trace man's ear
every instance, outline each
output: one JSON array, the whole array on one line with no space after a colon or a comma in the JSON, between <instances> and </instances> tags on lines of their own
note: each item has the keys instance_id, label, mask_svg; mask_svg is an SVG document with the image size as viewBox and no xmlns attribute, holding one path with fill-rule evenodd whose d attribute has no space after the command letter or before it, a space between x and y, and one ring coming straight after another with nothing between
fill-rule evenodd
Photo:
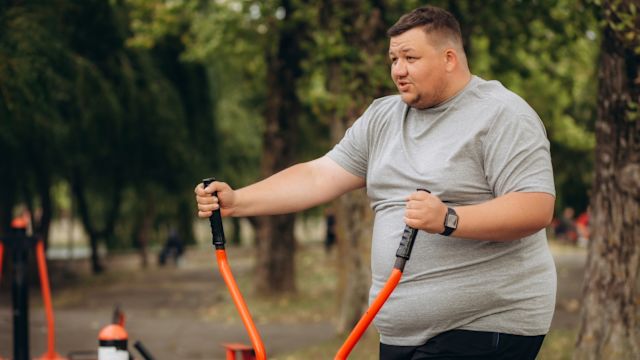
<instances>
[{"instance_id":1,"label":"man's ear","mask_svg":"<svg viewBox=\"0 0 640 360\"><path fill-rule=\"evenodd\" d=\"M444 58L445 64L445 68L447 72L452 72L458 65L458 56L456 51L452 48L449 48L445 50Z\"/></svg>"}]
</instances>

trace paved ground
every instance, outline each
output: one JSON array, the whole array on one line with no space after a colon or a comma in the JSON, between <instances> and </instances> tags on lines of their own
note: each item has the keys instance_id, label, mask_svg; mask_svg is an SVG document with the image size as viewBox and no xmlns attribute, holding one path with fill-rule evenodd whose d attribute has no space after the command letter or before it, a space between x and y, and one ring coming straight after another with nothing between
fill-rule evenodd
<instances>
[{"instance_id":1,"label":"paved ground","mask_svg":"<svg viewBox=\"0 0 640 360\"><path fill-rule=\"evenodd\" d=\"M212 251L205 249L201 251L191 249L187 254L182 266L159 268L154 264L147 270L139 270L136 257L125 257L110 262L111 273L105 277L88 283L83 281L62 289L56 287L56 278L52 279L56 323L57 351L63 355L80 350L96 350L98 331L110 321L114 306L119 303L125 312L130 345L138 339L160 360L167 359L197 360L202 359L224 359L224 353L219 344L223 342L249 342L243 327L232 321L220 323L207 314L208 309L215 308L215 304L227 300L225 286L217 272ZM333 326L328 320L297 324L289 322L283 324L271 323L257 325L271 356L304 347L329 339L334 335ZM46 324L38 288L31 288L30 331L31 356L41 355L46 349ZM9 279L5 277L0 295L0 356L13 355L10 287L5 286ZM249 266L241 260L234 262L230 255L235 277L244 271L249 271Z\"/></svg>"},{"instance_id":2,"label":"paved ground","mask_svg":"<svg viewBox=\"0 0 640 360\"><path fill-rule=\"evenodd\" d=\"M154 264L147 270L138 270L135 258L124 257L110 261L111 274L91 282L73 281L74 285L66 287L55 285L61 283L59 279L52 279L55 311L58 352L65 355L72 351L85 350L96 351L98 330L110 321L112 311L115 304L121 304L126 313L130 344L140 339L154 354L158 360L180 359L184 360L225 359L219 343L224 342L248 342L243 327L235 322L214 321L207 313L207 309L222 301L227 301L225 287L217 272L210 249L196 250L191 249L183 266L159 268ZM552 327L558 329L577 328L585 252L579 249L573 250L562 249L554 252L559 275L557 308ZM289 322L280 324L271 322L258 325L266 347L272 356L285 353L328 340L335 335L329 318L301 323ZM0 357L12 355L12 323L9 279L5 277L0 292ZM46 327L37 288L33 288L32 293L30 320L31 357L42 354L45 349ZM234 275L249 270L250 264L230 255ZM59 276L63 271L56 269L55 273Z\"/></svg>"}]
</instances>

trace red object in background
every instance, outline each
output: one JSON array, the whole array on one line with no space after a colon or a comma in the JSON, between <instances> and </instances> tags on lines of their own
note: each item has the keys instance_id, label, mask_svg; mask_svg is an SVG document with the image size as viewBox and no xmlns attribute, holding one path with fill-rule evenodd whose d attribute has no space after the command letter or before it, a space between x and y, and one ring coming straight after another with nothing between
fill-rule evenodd
<instances>
[{"instance_id":1,"label":"red object in background","mask_svg":"<svg viewBox=\"0 0 640 360\"><path fill-rule=\"evenodd\" d=\"M236 352L240 352L242 360L256 360L254 349L250 346L238 343L224 343L221 345L225 348L226 360L236 360Z\"/></svg>"},{"instance_id":2,"label":"red object in background","mask_svg":"<svg viewBox=\"0 0 640 360\"><path fill-rule=\"evenodd\" d=\"M28 220L27 220L23 217L17 217L13 219L11 223L11 227L14 229L26 229L28 225Z\"/></svg>"},{"instance_id":3,"label":"red object in background","mask_svg":"<svg viewBox=\"0 0 640 360\"><path fill-rule=\"evenodd\" d=\"M587 226L589 225L590 216L589 212L582 212L584 213L580 214L576 220L576 224Z\"/></svg>"},{"instance_id":4,"label":"red object in background","mask_svg":"<svg viewBox=\"0 0 640 360\"><path fill-rule=\"evenodd\" d=\"M100 330L98 337L99 340L108 341L117 341L128 340L128 334L122 325L118 324L109 324Z\"/></svg>"}]
</instances>

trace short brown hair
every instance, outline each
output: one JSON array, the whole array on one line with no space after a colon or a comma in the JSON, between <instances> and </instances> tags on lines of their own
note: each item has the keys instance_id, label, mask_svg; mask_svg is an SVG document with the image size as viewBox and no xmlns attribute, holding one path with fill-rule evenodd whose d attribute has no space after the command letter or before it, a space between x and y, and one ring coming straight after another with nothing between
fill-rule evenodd
<instances>
[{"instance_id":1,"label":"short brown hair","mask_svg":"<svg viewBox=\"0 0 640 360\"><path fill-rule=\"evenodd\" d=\"M449 12L441 8L430 6L426 6L415 9L404 15L392 26L388 29L387 34L390 37L397 36L417 27L422 27L427 34L434 32L439 32L457 41L462 45L463 44L460 25L456 18Z\"/></svg>"}]
</instances>

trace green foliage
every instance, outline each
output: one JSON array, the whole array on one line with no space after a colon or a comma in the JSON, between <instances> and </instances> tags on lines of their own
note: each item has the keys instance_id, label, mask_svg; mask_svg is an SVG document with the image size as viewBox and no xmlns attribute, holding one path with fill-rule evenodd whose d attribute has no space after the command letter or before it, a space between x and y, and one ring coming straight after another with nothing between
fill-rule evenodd
<instances>
[{"instance_id":1,"label":"green foliage","mask_svg":"<svg viewBox=\"0 0 640 360\"><path fill-rule=\"evenodd\" d=\"M266 88L264 84L265 70L263 55L269 41L265 23L269 20L257 14L275 13L272 3L252 3L247 1L202 3L193 1L180 1L160 3L146 0L127 0L135 19L132 23L133 34L127 42L134 46L152 47L162 38L179 35L179 41L183 48L179 56L185 62L207 63L207 82L215 87L211 102L217 104L215 111L215 138L208 141L215 144L215 153L202 149L212 162L216 177L238 186L249 183L257 177L261 150L262 114Z\"/></svg>"},{"instance_id":2,"label":"green foliage","mask_svg":"<svg viewBox=\"0 0 640 360\"><path fill-rule=\"evenodd\" d=\"M583 3L568 0L554 1L522 2L515 1L494 1L481 5L476 2L457 2L457 11L462 13L462 27L470 28L470 64L474 73L488 79L497 79L524 98L538 112L546 127L550 141L556 181L557 199L556 206L560 209L569 205L583 210L587 206L593 165L593 151L595 144L594 128L596 113L596 60L598 53L598 29L593 10Z\"/></svg>"},{"instance_id":3,"label":"green foliage","mask_svg":"<svg viewBox=\"0 0 640 360\"><path fill-rule=\"evenodd\" d=\"M603 27L607 27L613 30L617 37L625 46L625 48L632 49L636 54L640 54L640 19L638 6L637 2L620 0L587 0L587 3L601 7L603 17L601 20Z\"/></svg>"},{"instance_id":4,"label":"green foliage","mask_svg":"<svg viewBox=\"0 0 640 360\"><path fill-rule=\"evenodd\" d=\"M8 186L6 190L11 192L35 182L43 173L54 179L52 183L72 183L79 202L87 202L87 207L79 206L80 211L86 211L85 224L91 232L109 234L109 227L119 212L123 191L130 188L128 202L145 202L149 191L167 195L158 197L169 203L182 202L196 180L211 167L205 159L204 143L213 136L212 100L209 95L206 79L199 78L197 65L183 65L171 60L180 56L181 50L171 52L173 42L166 38L157 39L153 49L126 47L126 40L130 32L129 9L118 2L93 0L80 2L67 1L18 3L0 7L0 21L3 31L0 36L0 112L3 120L0 124L0 143L7 160L0 165L3 174L15 174L4 181ZM21 197L3 200L3 207L12 206L15 201L31 202L26 188ZM198 102L191 102L182 95L190 92L198 94ZM157 59L151 51L165 51ZM130 235L122 235L120 240L126 243Z\"/></svg>"},{"instance_id":5,"label":"green foliage","mask_svg":"<svg viewBox=\"0 0 640 360\"><path fill-rule=\"evenodd\" d=\"M436 1L431 4L448 8L461 20L473 72L488 79L497 79L522 96L538 111L546 126L551 141L560 207L570 204L579 208L586 206L593 159L595 106L595 59L597 55L598 28L591 8L581 2L547 0L534 2L496 1L487 2L467 1ZM354 1L348 3L327 1L306 4L296 20L308 22L314 30L305 47L309 54L303 65L305 75L297 90L308 109L310 121L304 123L302 137L317 135L304 143L312 148L301 153L320 154L331 146L327 127L340 116L355 116L375 97L395 92L390 80L386 56L387 38L380 33L365 44L357 43L377 8L382 10L383 22L387 28L404 12L422 4L417 2L395 1L376 2ZM278 23L275 14L278 10L277 2L221 1L208 4L192 14L191 34L184 39L187 46L186 58L205 61L224 71L216 71L222 82L220 124L233 117L233 124L259 130L265 90L264 54L269 51L270 37ZM256 157L247 153L252 149L232 136L221 145ZM242 162L235 158L225 164L245 163L250 167L255 161ZM225 135L233 135L233 130L224 128ZM246 135L260 137L258 130ZM331 11L331 18L322 17Z\"/></svg>"},{"instance_id":6,"label":"green foliage","mask_svg":"<svg viewBox=\"0 0 640 360\"><path fill-rule=\"evenodd\" d=\"M423 3L416 1L337 1L307 2L292 0L297 9L289 20L280 1L212 1L94 0L79 2L59 1L0 4L0 150L9 155L0 165L3 174L14 174L1 180L6 188L20 194L29 193L19 188L33 188L37 174L24 163L38 164L39 171L51 174L54 183L71 181L71 173L84 178L97 208L107 208L111 191L127 192L123 209L132 214L145 208L127 205L146 199L149 189L166 195L155 198L163 204L187 200L194 183L211 172L239 187L258 177L268 87L265 58L274 52L278 27L303 23L313 30L303 44L302 76L295 90L306 108L299 126L300 160L323 154L332 144L329 127L337 118L355 118L374 97L396 92L389 76L386 52L388 44L384 31L404 12ZM595 112L595 62L599 32L592 8L594 4L608 3L605 21L629 42L637 43L637 7L630 2L590 0L585 2L544 0L529 2L515 0L479 2L442 0L430 3L448 8L460 19L473 72L488 79L498 79L528 101L540 115L549 133L560 205L582 207L590 182ZM637 104L629 102L627 119L637 119ZM371 29L376 16L380 16L381 29Z\"/></svg>"}]
</instances>

